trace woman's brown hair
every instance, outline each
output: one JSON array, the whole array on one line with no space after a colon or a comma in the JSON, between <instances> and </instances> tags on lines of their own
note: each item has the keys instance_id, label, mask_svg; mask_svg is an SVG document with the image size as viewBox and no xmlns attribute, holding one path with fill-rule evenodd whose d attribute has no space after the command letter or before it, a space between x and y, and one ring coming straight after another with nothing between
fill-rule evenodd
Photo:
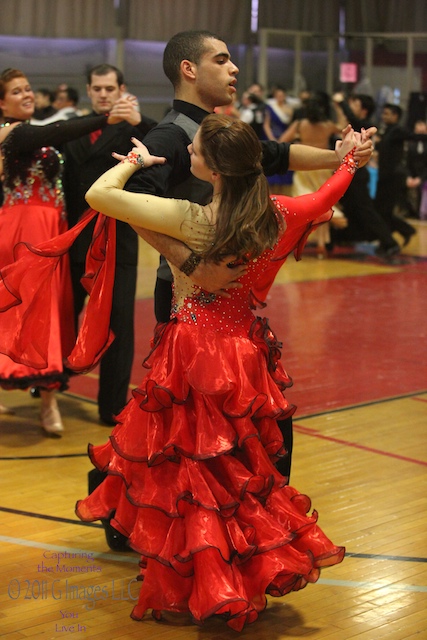
<instances>
[{"instance_id":1,"label":"woman's brown hair","mask_svg":"<svg viewBox=\"0 0 427 640\"><path fill-rule=\"evenodd\" d=\"M203 258L218 262L229 254L238 258L251 259L257 257L267 248L273 246L277 240L279 232L278 222L269 195L268 184L262 170L262 147L253 129L245 123L225 115L211 114L204 119L199 130L201 152L208 167L221 175L221 190L216 223L216 233L212 247L204 251Z\"/></svg>"}]
</instances>

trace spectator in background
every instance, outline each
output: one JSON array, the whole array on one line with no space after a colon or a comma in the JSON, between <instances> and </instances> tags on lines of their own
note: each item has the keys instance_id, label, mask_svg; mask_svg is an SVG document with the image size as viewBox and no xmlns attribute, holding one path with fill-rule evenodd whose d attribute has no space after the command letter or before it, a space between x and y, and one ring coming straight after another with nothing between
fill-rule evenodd
<instances>
[{"instance_id":1,"label":"spectator in background","mask_svg":"<svg viewBox=\"0 0 427 640\"><path fill-rule=\"evenodd\" d=\"M282 87L278 86L273 89L271 98L267 100L263 125L265 137L269 140L279 141L282 135L287 129L292 119L293 113L293 108L288 104L285 90ZM268 178L268 182L273 192L278 194L290 192L293 177L291 171L285 174L276 174Z\"/></svg>"},{"instance_id":2,"label":"spectator in background","mask_svg":"<svg viewBox=\"0 0 427 640\"><path fill-rule=\"evenodd\" d=\"M423 120L417 120L413 129L418 139L409 140L406 149L406 164L407 172L406 185L408 189L408 202L410 209L410 214L417 218L423 217L424 220L427 216L427 210L423 210L422 217L420 211L422 195L427 188L427 123ZM427 196L423 196L425 200Z\"/></svg>"},{"instance_id":3,"label":"spectator in background","mask_svg":"<svg viewBox=\"0 0 427 640\"><path fill-rule=\"evenodd\" d=\"M345 229L332 229L332 241L337 243L344 242L371 241L379 241L379 245L376 250L376 255L383 259L388 260L400 253L400 247L393 237L390 227L376 209L370 191L370 176L368 167L362 167L356 174L347 191L342 198L341 203L349 225ZM332 97L336 108L358 133L363 129L367 129L372 125L371 119L375 111L375 103L371 96L363 94L356 94L345 100L343 93L337 93Z\"/></svg>"},{"instance_id":4,"label":"spectator in background","mask_svg":"<svg viewBox=\"0 0 427 640\"><path fill-rule=\"evenodd\" d=\"M36 121L42 121L56 113L56 110L53 105L54 95L52 91L46 88L39 88L34 94L34 99L35 109L33 114L32 119Z\"/></svg>"},{"instance_id":5,"label":"spectator in background","mask_svg":"<svg viewBox=\"0 0 427 640\"><path fill-rule=\"evenodd\" d=\"M264 129L265 106L264 93L262 86L258 84L253 84L243 93L239 109L240 113L240 119L250 125L254 130L258 138L261 139L265 138Z\"/></svg>"},{"instance_id":6,"label":"spectator in background","mask_svg":"<svg viewBox=\"0 0 427 640\"><path fill-rule=\"evenodd\" d=\"M293 115L292 117L292 121L296 120L300 120L306 116L306 106L307 102L312 96L311 92L305 89L300 92L298 98L298 105L294 107Z\"/></svg>"},{"instance_id":7,"label":"spectator in background","mask_svg":"<svg viewBox=\"0 0 427 640\"><path fill-rule=\"evenodd\" d=\"M214 112L215 113L229 116L235 119L240 119L240 112L237 106L237 99L236 101L237 94L233 94L232 102L228 105L223 105L215 107Z\"/></svg>"},{"instance_id":8,"label":"spectator in background","mask_svg":"<svg viewBox=\"0 0 427 640\"><path fill-rule=\"evenodd\" d=\"M76 117L81 114L78 110L79 95L78 90L73 87L67 86L66 88L60 89L57 91L53 105L58 112L67 110L65 114L67 116L66 120L70 117Z\"/></svg>"},{"instance_id":9,"label":"spectator in background","mask_svg":"<svg viewBox=\"0 0 427 640\"><path fill-rule=\"evenodd\" d=\"M45 120L31 122L34 124L38 124L43 125L62 120L67 120L78 117L82 115L81 111L78 109L79 95L78 91L72 87L66 87L68 88L58 90L53 105L57 111L51 116L44 119Z\"/></svg>"},{"instance_id":10,"label":"spectator in background","mask_svg":"<svg viewBox=\"0 0 427 640\"><path fill-rule=\"evenodd\" d=\"M395 213L395 208L404 206L406 198L406 171L404 161L404 143L410 136L410 132L400 125L402 110L398 105L388 103L383 106L381 118L384 127L377 143L378 157L378 182L375 203L377 209L387 223L392 232L397 231L403 238L403 246L407 245L412 237L416 232L415 228Z\"/></svg>"},{"instance_id":11,"label":"spectator in background","mask_svg":"<svg viewBox=\"0 0 427 640\"><path fill-rule=\"evenodd\" d=\"M267 100L264 122L264 131L267 139L278 141L281 136L287 128L292 119L293 113L293 108L288 104L285 90L278 86L273 90L271 98Z\"/></svg>"},{"instance_id":12,"label":"spectator in background","mask_svg":"<svg viewBox=\"0 0 427 640\"><path fill-rule=\"evenodd\" d=\"M297 141L301 144L308 145L322 149L331 149L331 138L339 135L346 124L344 117L336 123L328 117L329 111L325 106L324 96L317 97L317 95L307 100L304 111L305 115L301 120L295 120L283 134L280 138L280 142L293 142ZM310 171L298 171L294 172L292 196L299 196L315 192L332 174L331 169L318 169ZM327 256L327 247L331 241L329 226L329 222L320 226L313 235L317 244L317 257L322 258ZM345 225L346 221L339 209L335 205L334 210L335 224Z\"/></svg>"}]
</instances>

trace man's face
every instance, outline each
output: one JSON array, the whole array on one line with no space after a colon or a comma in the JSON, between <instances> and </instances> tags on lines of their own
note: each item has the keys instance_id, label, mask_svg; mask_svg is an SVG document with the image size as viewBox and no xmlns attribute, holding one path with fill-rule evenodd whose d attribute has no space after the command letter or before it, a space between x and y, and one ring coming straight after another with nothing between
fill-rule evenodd
<instances>
[{"instance_id":1,"label":"man's face","mask_svg":"<svg viewBox=\"0 0 427 640\"><path fill-rule=\"evenodd\" d=\"M66 91L58 91L55 97L55 99L53 104L54 108L58 110L68 106L68 95Z\"/></svg>"},{"instance_id":2,"label":"man's face","mask_svg":"<svg viewBox=\"0 0 427 640\"><path fill-rule=\"evenodd\" d=\"M247 90L248 93L257 97L262 100L263 98L263 90L259 84L255 83L254 82Z\"/></svg>"},{"instance_id":3,"label":"man's face","mask_svg":"<svg viewBox=\"0 0 427 640\"><path fill-rule=\"evenodd\" d=\"M417 121L414 126L414 132L417 134L426 134L427 132L427 123L424 121Z\"/></svg>"},{"instance_id":4,"label":"man's face","mask_svg":"<svg viewBox=\"0 0 427 640\"><path fill-rule=\"evenodd\" d=\"M98 114L105 114L109 112L114 104L121 96L125 89L124 85L119 86L115 72L112 71L102 76L96 75L92 75L91 84L87 86L87 94L90 99L93 110Z\"/></svg>"},{"instance_id":5,"label":"man's face","mask_svg":"<svg viewBox=\"0 0 427 640\"><path fill-rule=\"evenodd\" d=\"M398 122L398 116L392 110L388 108L384 108L382 112L382 117L381 115L382 120L386 125L391 124Z\"/></svg>"},{"instance_id":6,"label":"man's face","mask_svg":"<svg viewBox=\"0 0 427 640\"><path fill-rule=\"evenodd\" d=\"M236 77L239 70L236 65L232 63L228 49L225 43L219 40L212 38L208 38L205 42L206 49L198 64L194 64L195 80L195 85L197 92L202 104L209 110L213 111L214 107L227 105L231 103L236 92Z\"/></svg>"},{"instance_id":7,"label":"man's face","mask_svg":"<svg viewBox=\"0 0 427 640\"><path fill-rule=\"evenodd\" d=\"M51 103L48 95L46 95L43 93L37 91L34 93L35 107L38 109L42 109L42 108L50 106Z\"/></svg>"}]
</instances>

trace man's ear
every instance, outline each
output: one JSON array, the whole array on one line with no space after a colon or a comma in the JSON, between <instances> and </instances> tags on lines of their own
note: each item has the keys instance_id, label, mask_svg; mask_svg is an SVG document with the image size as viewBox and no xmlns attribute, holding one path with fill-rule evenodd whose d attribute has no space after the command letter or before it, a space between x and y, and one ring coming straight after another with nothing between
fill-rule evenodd
<instances>
[{"instance_id":1,"label":"man's ear","mask_svg":"<svg viewBox=\"0 0 427 640\"><path fill-rule=\"evenodd\" d=\"M195 79L196 75L196 65L192 62L188 60L184 60L180 62L180 67L182 75L188 79L193 80Z\"/></svg>"}]
</instances>

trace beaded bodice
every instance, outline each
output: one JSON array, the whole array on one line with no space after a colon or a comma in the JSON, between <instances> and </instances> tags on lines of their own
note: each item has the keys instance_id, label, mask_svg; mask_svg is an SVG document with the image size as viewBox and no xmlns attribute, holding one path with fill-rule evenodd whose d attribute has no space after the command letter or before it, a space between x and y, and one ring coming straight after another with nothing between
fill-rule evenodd
<instances>
[{"instance_id":1,"label":"beaded bodice","mask_svg":"<svg viewBox=\"0 0 427 640\"><path fill-rule=\"evenodd\" d=\"M8 138L3 145L4 151L4 180L3 184L4 198L4 204L9 207L18 204L49 204L56 207L64 206L64 197L61 178L63 166L63 157L54 147L43 147L35 151L30 155L13 156L13 154L7 152L8 144Z\"/></svg>"},{"instance_id":2,"label":"beaded bodice","mask_svg":"<svg viewBox=\"0 0 427 640\"><path fill-rule=\"evenodd\" d=\"M21 122L14 126L1 144L3 163L4 178L3 187L5 199L4 204L8 206L20 204L49 204L56 207L63 207L64 201L62 183L63 157L58 150L64 143L106 126L107 120L105 114L86 118L77 118L67 121L60 121L44 126L33 126L26 122Z\"/></svg>"},{"instance_id":3,"label":"beaded bodice","mask_svg":"<svg viewBox=\"0 0 427 640\"><path fill-rule=\"evenodd\" d=\"M191 280L181 272L171 267L174 275L174 303L172 309L172 317L176 317L180 321L211 329L222 331L230 335L246 336L254 318L251 308L251 292L252 284L268 265L273 254L273 250L267 250L259 257L249 262L247 272L239 281L243 287L229 290L231 297L227 298L207 292L193 284Z\"/></svg>"}]
</instances>

